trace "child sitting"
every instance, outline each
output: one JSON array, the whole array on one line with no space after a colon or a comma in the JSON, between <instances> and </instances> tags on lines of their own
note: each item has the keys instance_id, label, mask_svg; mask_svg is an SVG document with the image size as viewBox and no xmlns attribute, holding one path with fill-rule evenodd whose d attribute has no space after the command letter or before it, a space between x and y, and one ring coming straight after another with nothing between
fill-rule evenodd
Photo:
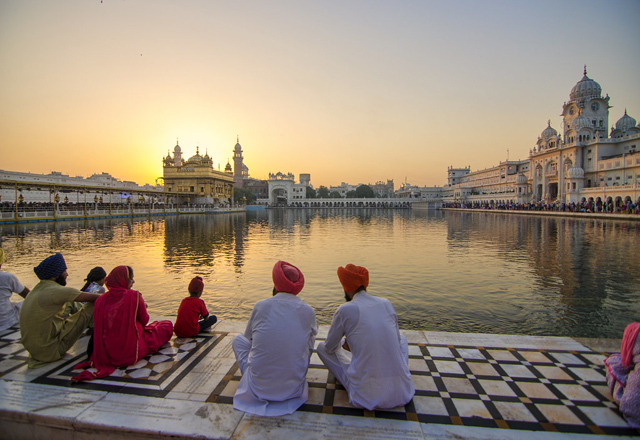
<instances>
[{"instance_id":1,"label":"child sitting","mask_svg":"<svg viewBox=\"0 0 640 440\"><path fill-rule=\"evenodd\" d=\"M200 299L204 288L203 280L199 275L191 280L188 289L191 297L184 298L180 304L174 330L175 334L179 337L186 338L195 336L200 332L205 331L217 322L217 316L209 314L205 305L204 301Z\"/></svg>"}]
</instances>

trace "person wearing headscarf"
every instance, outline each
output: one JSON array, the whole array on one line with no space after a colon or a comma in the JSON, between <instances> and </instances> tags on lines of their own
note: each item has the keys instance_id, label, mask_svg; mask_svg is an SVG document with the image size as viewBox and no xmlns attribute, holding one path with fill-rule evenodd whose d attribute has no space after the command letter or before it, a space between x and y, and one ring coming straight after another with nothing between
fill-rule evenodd
<instances>
[{"instance_id":1,"label":"person wearing headscarf","mask_svg":"<svg viewBox=\"0 0 640 440\"><path fill-rule=\"evenodd\" d=\"M112 270L106 279L107 292L99 296L95 303L93 346L93 351L89 360L80 364L76 365L74 369L91 368L95 371L86 370L72 378L73 382L88 380L109 376L117 368L131 366L149 354L154 353L163 345L171 339L173 331L173 324L168 320L149 322L149 315L141 293L132 289L134 282L133 268L126 266L118 266Z\"/></svg>"},{"instance_id":2,"label":"person wearing headscarf","mask_svg":"<svg viewBox=\"0 0 640 440\"><path fill-rule=\"evenodd\" d=\"M625 329L623 336L621 347L621 353L612 355L605 359L606 373L607 380L613 399L619 406L620 411L632 428L640 429L640 322L635 322L628 325Z\"/></svg>"},{"instance_id":3,"label":"person wearing headscarf","mask_svg":"<svg viewBox=\"0 0 640 440\"><path fill-rule=\"evenodd\" d=\"M77 289L65 286L68 275L66 263L62 254L57 253L42 261L34 270L40 281L26 297L22 306L19 317L22 343L29 353L29 368L37 368L60 359L79 338L93 318L94 304L99 295L87 292L82 292ZM64 306L67 301L74 301L87 303L77 312L67 317L63 317Z\"/></svg>"},{"instance_id":4,"label":"person wearing headscarf","mask_svg":"<svg viewBox=\"0 0 640 440\"><path fill-rule=\"evenodd\" d=\"M279 416L295 412L308 398L308 387L306 375L317 332L316 318L314 310L297 296L304 287L304 277L301 271L292 264L279 260L273 267L272 278L274 285L272 297L257 302L253 309L244 334L237 335L234 339L232 345L242 376L233 400L234 409L262 416Z\"/></svg>"},{"instance_id":5,"label":"person wearing headscarf","mask_svg":"<svg viewBox=\"0 0 640 440\"><path fill-rule=\"evenodd\" d=\"M15 293L25 298L30 291L30 289L24 286L15 275L1 270L5 255L3 250L0 248L0 330L4 330L14 326L18 325L20 309L23 303L22 301L16 302L11 301L12 294Z\"/></svg>"},{"instance_id":6,"label":"person wearing headscarf","mask_svg":"<svg viewBox=\"0 0 640 440\"><path fill-rule=\"evenodd\" d=\"M346 303L340 306L334 316L326 340L318 345L317 352L321 360L347 391L350 403L355 406L369 410L394 408L405 405L411 400L415 392L408 366L408 341L399 331L397 316L393 306L387 299L376 297L367 293L369 282L369 273L365 267L349 264L344 267L338 267L337 274L345 294Z\"/></svg>"}]
</instances>

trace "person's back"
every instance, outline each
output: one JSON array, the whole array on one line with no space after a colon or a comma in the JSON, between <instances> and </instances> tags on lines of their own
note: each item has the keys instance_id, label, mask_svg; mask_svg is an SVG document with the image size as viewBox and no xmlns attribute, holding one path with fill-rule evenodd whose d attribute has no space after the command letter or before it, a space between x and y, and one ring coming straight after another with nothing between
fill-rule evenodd
<instances>
[{"instance_id":1,"label":"person's back","mask_svg":"<svg viewBox=\"0 0 640 440\"><path fill-rule=\"evenodd\" d=\"M344 321L344 329L352 356L352 361L346 371L351 385L350 392L350 401L364 407L390 408L406 403L406 395L414 393L406 358L401 351L396 312L388 300L370 295L364 290L355 295L352 301L341 305L336 315L340 315Z\"/></svg>"},{"instance_id":2,"label":"person's back","mask_svg":"<svg viewBox=\"0 0 640 440\"><path fill-rule=\"evenodd\" d=\"M262 416L279 416L293 413L308 399L308 385L306 381L306 375L317 332L315 312L297 296L304 286L304 278L301 271L289 263L278 261L272 271L274 286L272 297L260 301L254 306L245 331L234 338L232 345L242 376L233 401L235 409Z\"/></svg>"},{"instance_id":3,"label":"person's back","mask_svg":"<svg viewBox=\"0 0 640 440\"><path fill-rule=\"evenodd\" d=\"M301 365L308 365L310 351L314 347L309 347L313 329L305 324L315 320L315 314L312 308L296 296L286 293L279 293L274 296L256 303L252 317L252 347L249 365L251 390L260 398L265 400L280 401L301 395L302 389L306 383L306 368L300 368Z\"/></svg>"},{"instance_id":4,"label":"person's back","mask_svg":"<svg viewBox=\"0 0 640 440\"><path fill-rule=\"evenodd\" d=\"M338 269L338 277L343 287L346 303L340 306L335 314L325 341L318 344L317 351L319 357L331 372L348 392L350 404L370 410L394 408L408 403L415 393L408 365L408 344L406 338L400 334L396 314L390 301L370 295L366 292L369 282L369 274L366 268L349 264Z\"/></svg>"},{"instance_id":5,"label":"person's back","mask_svg":"<svg viewBox=\"0 0 640 440\"><path fill-rule=\"evenodd\" d=\"M191 281L188 288L190 296L183 299L179 307L174 328L175 335L181 338L187 338L196 336L199 332L206 331L218 321L216 315L210 315L203 300L201 298L204 288L204 283L202 277L196 276Z\"/></svg>"},{"instance_id":6,"label":"person's back","mask_svg":"<svg viewBox=\"0 0 640 440\"><path fill-rule=\"evenodd\" d=\"M4 261L4 251L0 248L0 330L4 330L18 324L19 322L19 315L22 302L12 302L11 298L14 292L25 298L30 290L21 283L15 275L2 270L2 265Z\"/></svg>"}]
</instances>

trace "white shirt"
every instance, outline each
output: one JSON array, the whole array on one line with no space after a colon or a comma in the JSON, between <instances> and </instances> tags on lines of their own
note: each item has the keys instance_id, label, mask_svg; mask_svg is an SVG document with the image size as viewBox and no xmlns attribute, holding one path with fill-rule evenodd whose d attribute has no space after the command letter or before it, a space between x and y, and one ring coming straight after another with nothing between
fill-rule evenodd
<instances>
[{"instance_id":1,"label":"white shirt","mask_svg":"<svg viewBox=\"0 0 640 440\"><path fill-rule=\"evenodd\" d=\"M243 375L234 398L234 408L254 414L272 416L288 414L294 411L308 399L308 387L306 375L317 332L316 318L313 308L306 304L298 297L290 293L280 292L274 296L260 301L253 308L244 336L252 342L247 369Z\"/></svg>"},{"instance_id":2,"label":"white shirt","mask_svg":"<svg viewBox=\"0 0 640 440\"><path fill-rule=\"evenodd\" d=\"M345 336L352 354L352 360L346 371L349 382L349 398L352 404L365 408L391 408L406 404L413 396L415 392L406 358L401 354L400 336L396 312L388 299L368 295L364 290L354 296L353 300L340 306L335 314L325 342L325 348L328 354L335 353L341 346L341 337Z\"/></svg>"},{"instance_id":3,"label":"white shirt","mask_svg":"<svg viewBox=\"0 0 640 440\"><path fill-rule=\"evenodd\" d=\"M16 303L11 302L10 299L13 293L20 293L24 290L24 286L19 281L15 275L0 270L0 330L4 330L14 325L17 325L19 321L19 313L22 302Z\"/></svg>"}]
</instances>

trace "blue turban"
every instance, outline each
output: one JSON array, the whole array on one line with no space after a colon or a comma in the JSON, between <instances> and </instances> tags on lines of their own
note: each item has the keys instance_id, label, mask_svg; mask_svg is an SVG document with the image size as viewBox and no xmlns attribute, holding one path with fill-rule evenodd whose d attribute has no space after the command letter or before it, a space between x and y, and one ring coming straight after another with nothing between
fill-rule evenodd
<instances>
[{"instance_id":1,"label":"blue turban","mask_svg":"<svg viewBox=\"0 0 640 440\"><path fill-rule=\"evenodd\" d=\"M34 267L34 271L38 278L42 280L59 277L67 268L64 258L61 253L57 253L42 261L37 267Z\"/></svg>"}]
</instances>

